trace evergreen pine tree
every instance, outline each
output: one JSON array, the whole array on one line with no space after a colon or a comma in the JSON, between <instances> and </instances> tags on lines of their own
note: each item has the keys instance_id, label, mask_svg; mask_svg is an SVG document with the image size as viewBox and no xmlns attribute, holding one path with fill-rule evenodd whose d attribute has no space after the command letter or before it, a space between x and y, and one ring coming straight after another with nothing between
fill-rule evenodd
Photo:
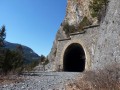
<instances>
[{"instance_id":1,"label":"evergreen pine tree","mask_svg":"<svg viewBox=\"0 0 120 90\"><path fill-rule=\"evenodd\" d=\"M4 46L4 41L6 37L6 33L5 32L6 30L4 24L0 30L0 47Z\"/></svg>"}]
</instances>

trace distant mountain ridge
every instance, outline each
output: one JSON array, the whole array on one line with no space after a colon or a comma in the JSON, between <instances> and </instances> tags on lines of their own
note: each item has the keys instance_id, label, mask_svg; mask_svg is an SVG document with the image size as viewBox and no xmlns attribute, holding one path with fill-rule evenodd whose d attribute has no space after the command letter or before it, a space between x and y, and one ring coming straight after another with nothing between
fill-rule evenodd
<instances>
[{"instance_id":1,"label":"distant mountain ridge","mask_svg":"<svg viewBox=\"0 0 120 90\"><path fill-rule=\"evenodd\" d=\"M23 54L25 59L25 63L29 63L33 61L41 59L39 58L41 57L30 48L26 46L19 44L15 43L11 43L6 41L4 42L5 44L5 48L7 48L11 50L15 50L17 46L21 45L23 49L24 54L23 52Z\"/></svg>"}]
</instances>

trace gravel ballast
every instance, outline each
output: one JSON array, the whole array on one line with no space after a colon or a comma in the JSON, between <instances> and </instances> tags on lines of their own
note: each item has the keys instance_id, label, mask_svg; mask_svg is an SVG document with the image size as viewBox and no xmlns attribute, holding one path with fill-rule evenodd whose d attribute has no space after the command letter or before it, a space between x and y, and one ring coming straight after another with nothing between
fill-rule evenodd
<instances>
[{"instance_id":1,"label":"gravel ballast","mask_svg":"<svg viewBox=\"0 0 120 90\"><path fill-rule=\"evenodd\" d=\"M80 73L74 72L33 72L29 73L25 73L21 76L25 79L21 82L19 82L14 84L12 83L8 85L9 84L4 85L0 85L0 90L65 90L65 85L69 82L73 82L76 78L76 77L80 75Z\"/></svg>"}]
</instances>

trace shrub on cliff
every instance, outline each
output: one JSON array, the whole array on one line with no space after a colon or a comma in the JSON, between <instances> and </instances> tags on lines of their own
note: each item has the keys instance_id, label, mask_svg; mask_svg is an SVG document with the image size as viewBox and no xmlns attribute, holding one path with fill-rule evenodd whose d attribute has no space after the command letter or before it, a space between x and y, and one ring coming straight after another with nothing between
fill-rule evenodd
<instances>
[{"instance_id":1,"label":"shrub on cliff","mask_svg":"<svg viewBox=\"0 0 120 90\"><path fill-rule=\"evenodd\" d=\"M70 25L67 23L65 23L63 27L63 31L64 30L66 35L69 36L70 33L73 33L77 31L74 25Z\"/></svg>"},{"instance_id":2,"label":"shrub on cliff","mask_svg":"<svg viewBox=\"0 0 120 90\"><path fill-rule=\"evenodd\" d=\"M95 18L99 18L100 13L103 7L106 9L106 5L107 7L108 0L92 0L90 3L89 7L91 12L91 16L94 18L97 17Z\"/></svg>"},{"instance_id":3,"label":"shrub on cliff","mask_svg":"<svg viewBox=\"0 0 120 90\"><path fill-rule=\"evenodd\" d=\"M87 26L91 25L91 23L87 17L85 16L79 24L78 27L77 27L79 32L82 31L85 26Z\"/></svg>"},{"instance_id":4,"label":"shrub on cliff","mask_svg":"<svg viewBox=\"0 0 120 90\"><path fill-rule=\"evenodd\" d=\"M63 29L64 30L66 35L69 36L70 33L81 32L85 26L87 26L91 25L91 23L87 17L84 17L81 22L77 25L76 24L76 28L74 25L70 25L67 23L64 24Z\"/></svg>"}]
</instances>

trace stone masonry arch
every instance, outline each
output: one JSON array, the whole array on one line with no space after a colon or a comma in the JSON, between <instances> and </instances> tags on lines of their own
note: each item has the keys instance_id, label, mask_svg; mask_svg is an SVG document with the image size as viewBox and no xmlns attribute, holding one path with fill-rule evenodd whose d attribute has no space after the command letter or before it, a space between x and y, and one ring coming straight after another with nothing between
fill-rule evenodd
<instances>
[{"instance_id":1,"label":"stone masonry arch","mask_svg":"<svg viewBox=\"0 0 120 90\"><path fill-rule=\"evenodd\" d=\"M91 63L90 59L89 54L85 46L84 42L81 41L77 39L72 39L74 40L69 40L64 46L62 52L61 50L60 62L61 68L63 71L64 60L63 62L64 58L64 55L67 48L71 45L75 43L81 45L84 51L86 60L85 63L85 70L89 70L91 65L90 61Z\"/></svg>"},{"instance_id":2,"label":"stone masonry arch","mask_svg":"<svg viewBox=\"0 0 120 90\"><path fill-rule=\"evenodd\" d=\"M86 63L85 53L82 46L80 44L76 43L72 43L72 44L68 46L64 53L63 60L63 71L72 72L83 72L85 69L85 61Z\"/></svg>"}]
</instances>

